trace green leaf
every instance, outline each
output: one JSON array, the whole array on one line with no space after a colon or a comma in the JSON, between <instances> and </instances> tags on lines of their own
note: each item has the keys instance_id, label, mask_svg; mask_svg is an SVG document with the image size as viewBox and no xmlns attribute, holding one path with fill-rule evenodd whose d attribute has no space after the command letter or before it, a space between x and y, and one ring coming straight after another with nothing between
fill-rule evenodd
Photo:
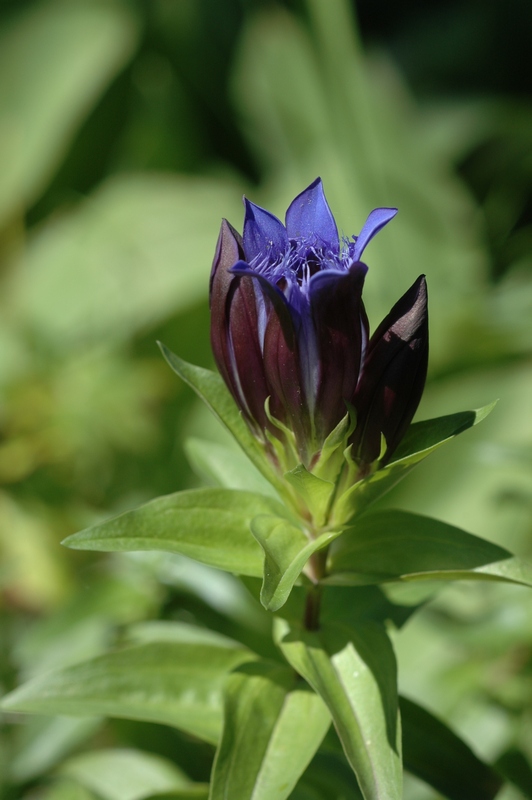
<instances>
[{"instance_id":1,"label":"green leaf","mask_svg":"<svg viewBox=\"0 0 532 800\"><path fill-rule=\"evenodd\" d=\"M174 726L208 742L216 743L221 732L222 720L222 687L227 674L236 666L254 658L253 654L243 648L239 651L233 647L165 642L154 642L148 644L125 648L85 662L40 676L24 684L3 699L2 707L5 711L80 716L113 716L161 723Z\"/></svg>"},{"instance_id":2,"label":"green leaf","mask_svg":"<svg viewBox=\"0 0 532 800\"><path fill-rule=\"evenodd\" d=\"M272 498L236 490L210 488L189 490L158 498L140 507L68 537L63 544L75 549L114 551L161 550L182 554L201 562L231 572L253 576L262 576L263 557L260 549L250 531L251 520L258 514L285 515L284 507Z\"/></svg>"},{"instance_id":3,"label":"green leaf","mask_svg":"<svg viewBox=\"0 0 532 800\"><path fill-rule=\"evenodd\" d=\"M44 800L101 800L92 793L76 782L69 780L65 780L55 781L42 796Z\"/></svg>"},{"instance_id":4,"label":"green leaf","mask_svg":"<svg viewBox=\"0 0 532 800\"><path fill-rule=\"evenodd\" d=\"M56 764L64 760L65 756L82 745L87 739L92 738L102 725L104 721L99 718L77 718L56 716L51 718L37 717L27 720L24 726L24 741L10 761L9 775L17 782L25 782L51 770Z\"/></svg>"},{"instance_id":5,"label":"green leaf","mask_svg":"<svg viewBox=\"0 0 532 800\"><path fill-rule=\"evenodd\" d=\"M502 783L501 779L490 767L480 760L462 740L441 721L412 701L401 697L400 704L403 732L403 754L405 769L423 780L450 800L492 800L497 795Z\"/></svg>"},{"instance_id":6,"label":"green leaf","mask_svg":"<svg viewBox=\"0 0 532 800\"><path fill-rule=\"evenodd\" d=\"M185 441L184 448L188 459L195 473L206 483L233 489L239 489L259 493L278 498L276 491L272 486L261 474L240 449L228 447L213 441L208 441L197 438L190 438Z\"/></svg>"},{"instance_id":7,"label":"green leaf","mask_svg":"<svg viewBox=\"0 0 532 800\"><path fill-rule=\"evenodd\" d=\"M152 620L142 622L129 626L126 633L127 644L144 644L152 642L167 642L211 645L221 647L242 649L242 644L216 631L188 623L170 620Z\"/></svg>"},{"instance_id":8,"label":"green leaf","mask_svg":"<svg viewBox=\"0 0 532 800\"><path fill-rule=\"evenodd\" d=\"M240 800L286 800L318 748L330 724L330 715L322 700L299 680L292 670L274 663L259 662L238 668L227 680L224 730L214 764L210 800L233 798Z\"/></svg>"},{"instance_id":9,"label":"green leaf","mask_svg":"<svg viewBox=\"0 0 532 800\"><path fill-rule=\"evenodd\" d=\"M310 540L301 529L285 519L263 515L253 518L251 525L251 532L263 549L265 554L263 583L260 596L261 602L267 610L276 611L285 603L295 583L311 555L329 544L341 532L327 532L314 539Z\"/></svg>"},{"instance_id":10,"label":"green leaf","mask_svg":"<svg viewBox=\"0 0 532 800\"><path fill-rule=\"evenodd\" d=\"M335 733L327 737L291 796L289 800L362 800L362 796L350 767L346 760ZM337 739L333 743L333 736Z\"/></svg>"},{"instance_id":11,"label":"green leaf","mask_svg":"<svg viewBox=\"0 0 532 800\"><path fill-rule=\"evenodd\" d=\"M411 424L404 437L393 456L393 462L418 454L425 454L434 450L457 435L476 425L488 416L495 407L497 400L487 406L474 410L470 410L418 422Z\"/></svg>"},{"instance_id":12,"label":"green leaf","mask_svg":"<svg viewBox=\"0 0 532 800\"><path fill-rule=\"evenodd\" d=\"M347 758L356 775L365 800L399 800L402 796L401 741L396 682L396 662L391 644L382 626L369 622L349 628L332 624L318 633L311 633L297 626L291 626L284 620L276 620L276 639L283 653L291 665L323 699L328 707Z\"/></svg>"},{"instance_id":13,"label":"green leaf","mask_svg":"<svg viewBox=\"0 0 532 800\"><path fill-rule=\"evenodd\" d=\"M145 798L144 800L208 800L209 796L209 784L202 784L198 783L174 792L154 795Z\"/></svg>"},{"instance_id":14,"label":"green leaf","mask_svg":"<svg viewBox=\"0 0 532 800\"><path fill-rule=\"evenodd\" d=\"M112 750L96 750L76 756L68 760L59 770L59 774L73 779L105 800L141 800L151 795L187 787L192 783L182 771L169 761L158 756L132 749L116 749Z\"/></svg>"},{"instance_id":15,"label":"green leaf","mask_svg":"<svg viewBox=\"0 0 532 800\"><path fill-rule=\"evenodd\" d=\"M233 436L243 450L262 475L277 489L282 496L286 495L286 486L268 461L264 451L258 441L253 435L244 420L234 400L228 390L221 376L209 370L187 363L169 350L164 344L160 343L162 353L169 365L178 376L194 390L212 412L224 425Z\"/></svg>"},{"instance_id":16,"label":"green leaf","mask_svg":"<svg viewBox=\"0 0 532 800\"><path fill-rule=\"evenodd\" d=\"M324 524L332 494L334 490L334 484L329 481L318 478L306 469L303 464L299 464L298 466L284 474L284 479L289 482L303 499L318 527Z\"/></svg>"},{"instance_id":17,"label":"green leaf","mask_svg":"<svg viewBox=\"0 0 532 800\"><path fill-rule=\"evenodd\" d=\"M2 110L2 125L0 129L0 160L2 167L0 186L0 228L12 215L23 213L37 198L65 154L80 124L108 84L131 56L137 37L135 17L125 7L114 4L79 4L45 2L31 5L25 13L13 15L9 25L4 17L0 42L0 106Z\"/></svg>"},{"instance_id":18,"label":"green leaf","mask_svg":"<svg viewBox=\"0 0 532 800\"><path fill-rule=\"evenodd\" d=\"M344 525L362 512L370 505L391 489L420 462L444 443L483 420L491 412L495 403L478 410L469 411L415 423L410 428L390 463L349 488L335 502L333 524Z\"/></svg>"},{"instance_id":19,"label":"green leaf","mask_svg":"<svg viewBox=\"0 0 532 800\"><path fill-rule=\"evenodd\" d=\"M500 755L495 764L497 771L507 780L514 784L528 800L532 800L532 768L530 763L524 754L518 748L511 748Z\"/></svg>"},{"instance_id":20,"label":"green leaf","mask_svg":"<svg viewBox=\"0 0 532 800\"><path fill-rule=\"evenodd\" d=\"M506 581L532 586L532 565L514 556L506 549L440 521L402 511L387 510L363 516L357 524L345 531L332 548L329 558L328 571L330 576L327 580L332 583L361 585L391 581L440 580L468 579Z\"/></svg>"}]
</instances>

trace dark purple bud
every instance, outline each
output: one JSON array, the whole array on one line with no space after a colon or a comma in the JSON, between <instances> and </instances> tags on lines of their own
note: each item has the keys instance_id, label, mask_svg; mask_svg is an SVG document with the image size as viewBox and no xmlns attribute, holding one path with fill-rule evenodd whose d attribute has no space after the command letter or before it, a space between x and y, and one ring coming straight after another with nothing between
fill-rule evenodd
<instances>
[{"instance_id":1,"label":"dark purple bud","mask_svg":"<svg viewBox=\"0 0 532 800\"><path fill-rule=\"evenodd\" d=\"M229 389L239 404L239 395L230 353L231 349L229 337L228 322L228 298L231 286L234 281L234 277L228 270L243 256L242 241L241 237L227 221L223 219L218 240L210 278L211 341L212 350L217 366Z\"/></svg>"},{"instance_id":2,"label":"dark purple bud","mask_svg":"<svg viewBox=\"0 0 532 800\"><path fill-rule=\"evenodd\" d=\"M340 238L319 178L295 198L286 212L286 228L276 216L246 199L243 238L224 220L211 275L211 339L215 360L226 383L254 433L264 442L267 431L287 445L285 434L279 429L286 425L292 432L300 459L307 467L314 462L326 438L344 417L349 403L379 393L382 368L375 380L375 365L382 362L386 337L391 337L407 309L398 309L384 331L373 337L371 351L364 362L368 339L368 323L361 296L367 267L360 262L360 255L373 236L395 215L396 209L384 208L372 211L358 237ZM385 420L383 432L397 438L403 427L403 417L398 421L395 405L387 416L386 409L379 414ZM373 410L364 406L361 413L370 421ZM405 347L415 350L414 338L404 342ZM394 367L392 362L385 375L392 379ZM370 440L359 434L359 446ZM398 364L407 358L404 353L396 358ZM269 400L269 416L265 410L265 402ZM371 386L362 392L360 385Z\"/></svg>"},{"instance_id":3,"label":"dark purple bud","mask_svg":"<svg viewBox=\"0 0 532 800\"><path fill-rule=\"evenodd\" d=\"M220 372L237 403L253 427L258 423L259 429L269 425L265 414L264 403L271 392L266 381L258 332L257 306L255 298L255 282L251 279L233 275L230 270L239 260L242 254L241 236L224 220L221 229L211 275L211 343L214 357Z\"/></svg>"},{"instance_id":4,"label":"dark purple bud","mask_svg":"<svg viewBox=\"0 0 532 800\"><path fill-rule=\"evenodd\" d=\"M238 389L243 401L243 408L250 421L257 424L261 430L270 427L265 410L265 401L273 393L267 381L259 336L256 294L260 289L251 277L236 277L232 285L228 301L228 311L229 335L235 376L238 383Z\"/></svg>"},{"instance_id":5,"label":"dark purple bud","mask_svg":"<svg viewBox=\"0 0 532 800\"><path fill-rule=\"evenodd\" d=\"M310 280L310 297L312 316L316 332L318 369L314 413L317 438L323 440L347 412L346 401L352 402L360 374L361 359L367 345L369 335L367 318L362 300L362 292L367 266L359 262L352 265L346 273L330 270L318 273Z\"/></svg>"},{"instance_id":6,"label":"dark purple bud","mask_svg":"<svg viewBox=\"0 0 532 800\"><path fill-rule=\"evenodd\" d=\"M386 443L386 449L381 465L388 461L404 435L419 405L426 378L428 359L428 328L427 295L425 277L421 276L399 300L379 326L371 338L354 400L357 413L357 425L352 437L353 455L364 464L370 464L380 457L382 436Z\"/></svg>"},{"instance_id":7,"label":"dark purple bud","mask_svg":"<svg viewBox=\"0 0 532 800\"><path fill-rule=\"evenodd\" d=\"M273 415L287 424L295 434L298 449L303 463L307 460L307 446L310 436L311 426L309 409L303 385L301 370L301 361L297 338L291 320L288 324L276 313L271 313L266 328L264 346L264 355L265 369L269 384L272 388L274 401L270 406Z\"/></svg>"}]
</instances>

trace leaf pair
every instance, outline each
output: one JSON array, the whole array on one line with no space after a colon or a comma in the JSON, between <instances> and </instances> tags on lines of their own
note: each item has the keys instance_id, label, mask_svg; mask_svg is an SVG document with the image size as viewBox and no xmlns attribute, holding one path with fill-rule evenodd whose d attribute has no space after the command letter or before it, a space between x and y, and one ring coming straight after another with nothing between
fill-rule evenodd
<instances>
[{"instance_id":1,"label":"leaf pair","mask_svg":"<svg viewBox=\"0 0 532 800\"><path fill-rule=\"evenodd\" d=\"M381 624L359 620L355 628L336 625L323 634L310 634L284 620L277 621L277 642L292 668L307 680L314 692L286 665L258 660L257 656L237 643L181 623L167 623L164 639L157 639L158 627L153 626L153 639L34 679L3 699L4 711L91 716L96 713L169 724L218 746L211 786L211 800L232 796L244 800L285 800L321 745L332 718L349 761L355 771L366 800L389 800L400 795L400 733L393 650ZM501 782L447 727L410 701L400 700L403 728L405 767L453 800L492 800ZM332 739L321 754L336 748ZM221 731L225 697L225 725Z\"/></svg>"},{"instance_id":2,"label":"leaf pair","mask_svg":"<svg viewBox=\"0 0 532 800\"><path fill-rule=\"evenodd\" d=\"M268 610L276 610L284 604L310 556L335 541L328 557L326 583L341 585L366 585L397 581L468 579L506 581L532 586L532 567L503 548L440 521L401 511L383 511L365 515L355 524L345 530L327 532L312 541L287 516L280 503L266 496L234 490L212 488L185 491L157 499L143 506L69 537L65 542L72 548L107 551L163 550L180 553L206 564L238 574L259 577L263 575L262 602Z\"/></svg>"}]
</instances>

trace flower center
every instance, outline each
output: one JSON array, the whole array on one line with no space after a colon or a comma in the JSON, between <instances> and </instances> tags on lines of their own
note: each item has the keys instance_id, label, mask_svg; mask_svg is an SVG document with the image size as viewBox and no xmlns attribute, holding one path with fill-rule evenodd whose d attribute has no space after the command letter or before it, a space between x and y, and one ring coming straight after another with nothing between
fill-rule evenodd
<instances>
[{"instance_id":1,"label":"flower center","mask_svg":"<svg viewBox=\"0 0 532 800\"><path fill-rule=\"evenodd\" d=\"M346 271L352 263L356 237L350 239L344 238L340 252L334 251L328 243L316 237L297 237L289 240L289 244L284 251L269 249L267 253L256 256L250 263L251 268L262 275L273 284L277 285L284 293L296 284L305 296L308 296L308 289L310 280L317 272L328 269L340 271Z\"/></svg>"}]
</instances>

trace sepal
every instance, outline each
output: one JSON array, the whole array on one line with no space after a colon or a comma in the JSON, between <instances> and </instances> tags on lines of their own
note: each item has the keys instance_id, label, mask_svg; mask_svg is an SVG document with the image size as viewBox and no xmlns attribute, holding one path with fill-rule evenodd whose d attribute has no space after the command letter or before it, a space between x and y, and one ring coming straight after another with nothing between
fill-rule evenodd
<instances>
[{"instance_id":1,"label":"sepal","mask_svg":"<svg viewBox=\"0 0 532 800\"><path fill-rule=\"evenodd\" d=\"M347 478L343 476L330 523L339 526L345 526L358 515L364 512L370 505L381 497L401 480L420 462L442 445L481 421L492 411L496 402L480 409L462 412L412 424L407 432L403 441L391 460L383 467L375 471L358 469L358 479L355 465L359 462L354 456L352 449L346 451L346 458L351 465Z\"/></svg>"}]
</instances>

